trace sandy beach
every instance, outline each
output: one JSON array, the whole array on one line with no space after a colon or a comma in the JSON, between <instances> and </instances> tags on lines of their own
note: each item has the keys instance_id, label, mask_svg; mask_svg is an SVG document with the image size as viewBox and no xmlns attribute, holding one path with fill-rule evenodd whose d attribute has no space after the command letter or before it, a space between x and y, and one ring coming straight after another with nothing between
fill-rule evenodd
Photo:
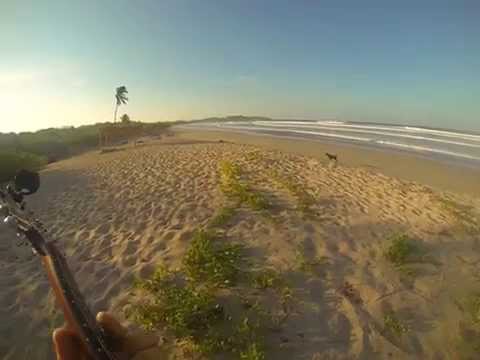
<instances>
[{"instance_id":1,"label":"sandy beach","mask_svg":"<svg viewBox=\"0 0 480 360\"><path fill-rule=\"evenodd\" d=\"M289 286L291 302L287 310L266 305L271 317L285 313L278 328L263 331L266 359L471 359L477 320L465 303L478 294L480 189L478 171L441 164L398 153L394 154L288 140L257 138L241 135L181 131L174 136L136 146L128 145L106 153L94 151L52 164L42 171L42 189L29 200L32 207L67 254L69 263L93 311L110 310L133 328L137 325L125 318L125 311L135 305L131 289L134 279L149 277L160 264L172 270L181 267L195 231L208 225L212 217L229 201L221 187L219 165L223 160L241 168L242 180L268 200L269 208L261 211L239 204L233 217L220 231L224 242L242 244L250 262L261 268L274 269ZM2 230L0 246L0 334L0 356L5 359L52 359L50 332L62 323L38 260L27 248ZM407 260L401 270L386 257L392 236L407 235L421 250L421 255ZM167 358L200 358L182 350L172 334L159 329ZM276 298L276 289L257 289L248 296L269 300ZM310 199L307 217L300 211L298 190ZM221 290L227 299L248 286L240 282L237 287ZM327 161L324 151L338 153L338 165Z\"/></svg>"}]
</instances>

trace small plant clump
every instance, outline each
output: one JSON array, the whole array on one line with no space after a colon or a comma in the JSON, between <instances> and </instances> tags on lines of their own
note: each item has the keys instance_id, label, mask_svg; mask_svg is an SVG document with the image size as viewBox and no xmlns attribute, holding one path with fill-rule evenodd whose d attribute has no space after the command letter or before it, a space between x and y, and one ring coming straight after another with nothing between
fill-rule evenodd
<instances>
[{"instance_id":1,"label":"small plant clump","mask_svg":"<svg viewBox=\"0 0 480 360\"><path fill-rule=\"evenodd\" d=\"M147 330L163 328L175 336L179 344L193 351L206 354L229 352L243 359L253 360L265 358L260 324L251 319L259 309L253 307L245 311L241 319L234 320L221 303L226 300L218 295L218 289L235 284L239 273L238 267L242 259L241 247L223 244L217 241L211 233L201 230L196 233L183 262L184 267L176 272L171 272L161 267L148 279L135 281L134 288L141 290L149 295L144 302L136 305L125 314Z\"/></svg>"},{"instance_id":2,"label":"small plant clump","mask_svg":"<svg viewBox=\"0 0 480 360\"><path fill-rule=\"evenodd\" d=\"M442 206L444 210L451 214L465 230L471 233L477 233L480 229L480 224L478 220L474 215L472 207L467 205L461 204L453 200L443 197L439 197L438 200Z\"/></svg>"},{"instance_id":3,"label":"small plant clump","mask_svg":"<svg viewBox=\"0 0 480 360\"><path fill-rule=\"evenodd\" d=\"M258 289L277 288L282 285L283 282L280 276L276 271L272 270L263 270L265 271L260 271L252 275L252 281L253 287Z\"/></svg>"},{"instance_id":4,"label":"small plant clump","mask_svg":"<svg viewBox=\"0 0 480 360\"><path fill-rule=\"evenodd\" d=\"M455 345L456 355L463 359L476 359L480 351L480 293L473 293L464 298L462 301L455 302L466 318L462 321L459 322L459 337L458 337Z\"/></svg>"},{"instance_id":5,"label":"small plant clump","mask_svg":"<svg viewBox=\"0 0 480 360\"><path fill-rule=\"evenodd\" d=\"M390 238L390 243L389 247L385 250L384 255L388 261L392 263L396 266L402 266L406 263L416 250L411 240L408 236L404 234L395 235Z\"/></svg>"},{"instance_id":6,"label":"small plant clump","mask_svg":"<svg viewBox=\"0 0 480 360\"><path fill-rule=\"evenodd\" d=\"M248 161L256 161L260 159L261 159L261 154L258 150L254 150L245 154L245 159Z\"/></svg>"},{"instance_id":7,"label":"small plant clump","mask_svg":"<svg viewBox=\"0 0 480 360\"><path fill-rule=\"evenodd\" d=\"M249 345L247 349L241 352L240 353L240 359L243 360L264 360L265 358L265 353L261 346L258 342L254 342Z\"/></svg>"},{"instance_id":8,"label":"small plant clump","mask_svg":"<svg viewBox=\"0 0 480 360\"><path fill-rule=\"evenodd\" d=\"M310 193L306 191L305 187L298 182L292 177L281 176L278 171L271 170L271 174L272 178L276 180L279 184L287 189L295 198L297 202L297 209L306 216L312 215L312 207L316 202L314 197Z\"/></svg>"},{"instance_id":9,"label":"small plant clump","mask_svg":"<svg viewBox=\"0 0 480 360\"><path fill-rule=\"evenodd\" d=\"M210 231L201 230L196 232L192 241L191 245L186 254L183 261L187 277L193 281L202 281L219 286L229 287L234 285L237 281L241 271L238 264L242 261L242 246L237 244L227 244L215 241L215 234Z\"/></svg>"},{"instance_id":10,"label":"small plant clump","mask_svg":"<svg viewBox=\"0 0 480 360\"><path fill-rule=\"evenodd\" d=\"M316 268L327 263L328 263L328 257L317 257L312 259L308 259L305 255L305 252L302 246L299 246L295 253L296 268L302 272L313 273L315 272Z\"/></svg>"},{"instance_id":11,"label":"small plant clump","mask_svg":"<svg viewBox=\"0 0 480 360\"><path fill-rule=\"evenodd\" d=\"M135 287L145 290L154 296L155 300L151 303L139 305L133 312L128 315L145 328L151 330L155 329L159 323L164 323L168 329L181 338L191 337L196 338L213 325L223 319L223 309L215 300L214 296L207 290L202 289L198 290L191 287L186 284L180 284L176 282L175 275L162 268L155 272L151 279L136 282Z\"/></svg>"},{"instance_id":12,"label":"small plant clump","mask_svg":"<svg viewBox=\"0 0 480 360\"><path fill-rule=\"evenodd\" d=\"M463 308L467 314L468 314L471 321L474 325L480 325L480 294L473 294L469 296L463 301Z\"/></svg>"},{"instance_id":13,"label":"small plant clump","mask_svg":"<svg viewBox=\"0 0 480 360\"><path fill-rule=\"evenodd\" d=\"M384 326L385 330L389 331L394 335L398 337L402 336L402 335L407 333L410 331L408 327L399 320L393 312L390 312L384 316Z\"/></svg>"},{"instance_id":14,"label":"small plant clump","mask_svg":"<svg viewBox=\"0 0 480 360\"><path fill-rule=\"evenodd\" d=\"M228 161L223 161L220 165L220 173L221 189L228 197L236 200L241 204L246 204L254 210L266 210L270 206L266 198L260 193L253 190L245 183L240 180L241 171L239 166Z\"/></svg>"},{"instance_id":15,"label":"small plant clump","mask_svg":"<svg viewBox=\"0 0 480 360\"><path fill-rule=\"evenodd\" d=\"M223 226L229 223L235 215L235 209L231 207L224 207L220 209L220 211L209 221L208 226L210 228L218 228Z\"/></svg>"}]
</instances>

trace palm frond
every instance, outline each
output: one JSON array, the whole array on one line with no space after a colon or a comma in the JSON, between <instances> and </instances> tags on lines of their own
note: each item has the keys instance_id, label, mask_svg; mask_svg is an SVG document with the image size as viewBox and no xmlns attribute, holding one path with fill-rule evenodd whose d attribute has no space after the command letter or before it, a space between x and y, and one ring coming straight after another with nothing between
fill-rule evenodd
<instances>
[{"instance_id":1,"label":"palm frond","mask_svg":"<svg viewBox=\"0 0 480 360\"><path fill-rule=\"evenodd\" d=\"M117 88L116 89L116 94L119 95L123 94L128 93L128 92L125 86L121 86Z\"/></svg>"}]
</instances>

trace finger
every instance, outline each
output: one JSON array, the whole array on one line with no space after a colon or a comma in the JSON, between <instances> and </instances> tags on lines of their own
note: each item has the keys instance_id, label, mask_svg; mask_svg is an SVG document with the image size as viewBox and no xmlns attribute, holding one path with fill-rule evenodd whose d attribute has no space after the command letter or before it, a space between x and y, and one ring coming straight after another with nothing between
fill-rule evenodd
<instances>
[{"instance_id":1,"label":"finger","mask_svg":"<svg viewBox=\"0 0 480 360\"><path fill-rule=\"evenodd\" d=\"M123 346L123 350L131 355L143 350L154 347L158 344L159 340L158 336L141 332L135 333L128 336L124 341Z\"/></svg>"},{"instance_id":2,"label":"finger","mask_svg":"<svg viewBox=\"0 0 480 360\"><path fill-rule=\"evenodd\" d=\"M114 316L106 312L101 312L97 314L97 320L107 333L121 342L114 347L122 350L130 355L134 354L140 351L156 345L160 341L158 337L152 334L138 333L127 335L128 330L117 321Z\"/></svg>"},{"instance_id":3,"label":"finger","mask_svg":"<svg viewBox=\"0 0 480 360\"><path fill-rule=\"evenodd\" d=\"M120 339L124 339L127 335L127 329L120 324L112 315L106 312L99 312L96 317L97 321L107 333L116 338Z\"/></svg>"},{"instance_id":4,"label":"finger","mask_svg":"<svg viewBox=\"0 0 480 360\"><path fill-rule=\"evenodd\" d=\"M76 335L73 331L63 328L59 329L56 329L53 334L53 340L55 351L57 355L57 360L81 360L83 357L83 352Z\"/></svg>"}]
</instances>

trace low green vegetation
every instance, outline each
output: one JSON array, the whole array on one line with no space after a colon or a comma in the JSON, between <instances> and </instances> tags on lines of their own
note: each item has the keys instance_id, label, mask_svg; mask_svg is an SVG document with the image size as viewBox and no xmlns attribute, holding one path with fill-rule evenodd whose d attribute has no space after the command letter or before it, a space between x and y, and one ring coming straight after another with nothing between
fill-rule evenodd
<instances>
[{"instance_id":1,"label":"low green vegetation","mask_svg":"<svg viewBox=\"0 0 480 360\"><path fill-rule=\"evenodd\" d=\"M261 159L261 155L259 151L258 150L254 150L245 154L245 159L248 161L256 161Z\"/></svg>"},{"instance_id":2,"label":"low green vegetation","mask_svg":"<svg viewBox=\"0 0 480 360\"><path fill-rule=\"evenodd\" d=\"M326 264L329 258L325 257L321 257L309 258L305 255L305 251L303 246L299 246L296 250L295 254L295 258L296 266L297 270L308 273L314 274L317 269L322 265Z\"/></svg>"},{"instance_id":3,"label":"low green vegetation","mask_svg":"<svg viewBox=\"0 0 480 360\"><path fill-rule=\"evenodd\" d=\"M272 178L278 183L289 191L293 196L296 200L297 204L297 210L301 212L305 216L312 216L313 212L312 208L316 202L315 198L306 190L305 186L297 181L292 177L285 176L276 171L272 170L270 173Z\"/></svg>"},{"instance_id":4,"label":"low green vegetation","mask_svg":"<svg viewBox=\"0 0 480 360\"><path fill-rule=\"evenodd\" d=\"M210 356L228 354L243 360L262 360L266 358L266 347L264 337L267 330L280 331L283 324L292 312L293 292L283 279L280 273L274 270L256 267L246 256L246 250L242 245L229 242L222 238L220 228L231 221L236 212L236 207L224 206L214 215L205 228L198 229L194 234L179 268L172 272L160 267L150 278L135 281L135 288L140 296L126 314L130 318L145 328L150 330L163 329L175 339L174 341L185 350ZM228 198L241 204L245 203L254 210L264 209L266 205L258 206L257 198L266 204L265 200L240 180L241 169L231 162L223 162L220 167L221 187Z\"/></svg>"},{"instance_id":5,"label":"low green vegetation","mask_svg":"<svg viewBox=\"0 0 480 360\"><path fill-rule=\"evenodd\" d=\"M229 161L224 161L220 163L220 174L221 188L227 197L241 204L245 204L254 210L260 211L268 209L270 205L268 201L263 194L251 188L246 182L241 180L241 170L239 166Z\"/></svg>"},{"instance_id":6,"label":"low green vegetation","mask_svg":"<svg viewBox=\"0 0 480 360\"><path fill-rule=\"evenodd\" d=\"M459 321L459 334L455 344L456 355L463 359L476 359L480 351L480 293L476 292L477 293L471 293L460 301L455 302L461 311L464 317L463 321Z\"/></svg>"},{"instance_id":7,"label":"low green vegetation","mask_svg":"<svg viewBox=\"0 0 480 360\"><path fill-rule=\"evenodd\" d=\"M221 306L215 302L215 298L211 292L206 289L196 289L177 278L175 274L161 268L155 272L151 279L144 281L138 281L135 286L139 288L147 291L153 295L155 300L149 304L140 305L134 312L129 315L146 328L150 330L155 329L158 324L162 323L179 338L193 337L195 338L200 336L214 324L222 319L223 315Z\"/></svg>"},{"instance_id":8,"label":"low green vegetation","mask_svg":"<svg viewBox=\"0 0 480 360\"><path fill-rule=\"evenodd\" d=\"M415 241L406 234L394 234L389 239L389 245L384 251L384 256L389 262L393 264L396 270L399 274L402 281L410 284L417 274L417 270L414 268L415 264L422 263L429 263L433 265L438 265L433 259L428 259L424 256L422 256L422 252Z\"/></svg>"},{"instance_id":9,"label":"low green vegetation","mask_svg":"<svg viewBox=\"0 0 480 360\"><path fill-rule=\"evenodd\" d=\"M223 206L215 215L209 222L208 225L209 228L219 228L229 223L235 215L236 212L234 207Z\"/></svg>"},{"instance_id":10,"label":"low green vegetation","mask_svg":"<svg viewBox=\"0 0 480 360\"><path fill-rule=\"evenodd\" d=\"M229 244L219 241L215 241L215 235L213 231L198 230L195 234L190 246L183 260L185 272L189 280L194 281L200 281L219 286L232 286L236 283L241 272L239 267L242 262L242 246L238 244Z\"/></svg>"},{"instance_id":11,"label":"low green vegetation","mask_svg":"<svg viewBox=\"0 0 480 360\"><path fill-rule=\"evenodd\" d=\"M261 347L258 342L253 342L248 346L246 350L242 351L240 354L240 359L243 360L263 360L265 359L265 355L264 351Z\"/></svg>"},{"instance_id":12,"label":"low green vegetation","mask_svg":"<svg viewBox=\"0 0 480 360\"><path fill-rule=\"evenodd\" d=\"M0 182L10 180L20 169L24 168L38 170L47 163L56 161L66 158L86 149L92 148L97 146L99 141L99 130L109 123L103 124L99 124L74 127L52 128L40 130L35 132L11 133L5 134L0 132ZM167 123L137 123L144 128L144 133L154 135L159 134L170 125Z\"/></svg>"},{"instance_id":13,"label":"low green vegetation","mask_svg":"<svg viewBox=\"0 0 480 360\"><path fill-rule=\"evenodd\" d=\"M125 314L143 327L150 330L162 328L175 337L177 343L191 351L206 354L230 353L240 359L251 360L260 360L265 359L263 332L266 328L264 311L258 303L254 306L242 306L239 302L246 290L240 282L244 279L255 278L255 282L262 288L271 287L276 280L270 272L258 272L255 277L246 270L246 260L243 247L237 244L228 244L212 230L199 229L194 235L192 241L182 262L182 267L173 272L161 267L149 278L135 281L134 288L144 295L141 301L135 305Z\"/></svg>"},{"instance_id":14,"label":"low green vegetation","mask_svg":"<svg viewBox=\"0 0 480 360\"><path fill-rule=\"evenodd\" d=\"M401 267L405 265L409 260L411 260L416 251L416 248L412 239L405 234L397 234L390 237L390 243L388 247L384 253L385 258L396 266Z\"/></svg>"},{"instance_id":15,"label":"low green vegetation","mask_svg":"<svg viewBox=\"0 0 480 360\"><path fill-rule=\"evenodd\" d=\"M249 360L264 360L265 356L264 332L273 327L279 328L286 316L278 317L271 314L262 304L262 292L258 290L274 289L278 297L278 303L287 314L293 291L284 284L280 274L273 270L257 268L247 260L244 247L238 244L228 243L221 235L220 229L231 221L237 212L237 206L244 204L255 210L265 210L268 206L263 196L249 187L247 183L241 180L241 168L232 162L222 162L220 166L221 188L229 200L234 200L234 205L226 205L216 212L205 227L195 232L182 262L182 266L173 273L160 267L150 278L136 281L134 287L142 292L142 301L132 307L126 315L144 327L152 330L162 328L175 337L175 342L188 351L199 352L210 356L229 353L240 359Z\"/></svg>"},{"instance_id":16,"label":"low green vegetation","mask_svg":"<svg viewBox=\"0 0 480 360\"><path fill-rule=\"evenodd\" d=\"M198 232L183 262L185 267L175 272L171 272L161 267L148 279L136 281L134 287L147 295L147 301L135 305L126 315L145 328L151 330L164 328L178 340L193 351L205 354L224 353L236 354L240 359L264 359L263 340L261 332L262 325L255 321L255 308L244 309L241 313L230 313L228 306L225 306L225 295L220 289L237 284L238 269L243 261L239 253L240 248L219 244L205 232ZM239 298L240 294L232 295L233 299Z\"/></svg>"},{"instance_id":17,"label":"low green vegetation","mask_svg":"<svg viewBox=\"0 0 480 360\"><path fill-rule=\"evenodd\" d=\"M471 294L465 298L462 302L461 307L464 312L468 317L468 319L472 324L480 326L480 294L478 293L473 293L475 294Z\"/></svg>"},{"instance_id":18,"label":"low green vegetation","mask_svg":"<svg viewBox=\"0 0 480 360\"><path fill-rule=\"evenodd\" d=\"M480 230L480 225L478 220L473 211L472 207L467 205L461 204L451 199L443 197L438 197L438 200L442 206L444 210L452 216L467 232L474 233L478 233Z\"/></svg>"},{"instance_id":19,"label":"low green vegetation","mask_svg":"<svg viewBox=\"0 0 480 360\"><path fill-rule=\"evenodd\" d=\"M279 273L270 269L266 269L268 270L264 270L252 273L252 284L254 288L259 289L276 288L280 288L284 283Z\"/></svg>"},{"instance_id":20,"label":"low green vegetation","mask_svg":"<svg viewBox=\"0 0 480 360\"><path fill-rule=\"evenodd\" d=\"M390 312L386 314L385 315L383 319L384 325L384 329L389 332L393 335L397 337L400 337L410 331L408 327L398 319L394 312Z\"/></svg>"}]
</instances>

